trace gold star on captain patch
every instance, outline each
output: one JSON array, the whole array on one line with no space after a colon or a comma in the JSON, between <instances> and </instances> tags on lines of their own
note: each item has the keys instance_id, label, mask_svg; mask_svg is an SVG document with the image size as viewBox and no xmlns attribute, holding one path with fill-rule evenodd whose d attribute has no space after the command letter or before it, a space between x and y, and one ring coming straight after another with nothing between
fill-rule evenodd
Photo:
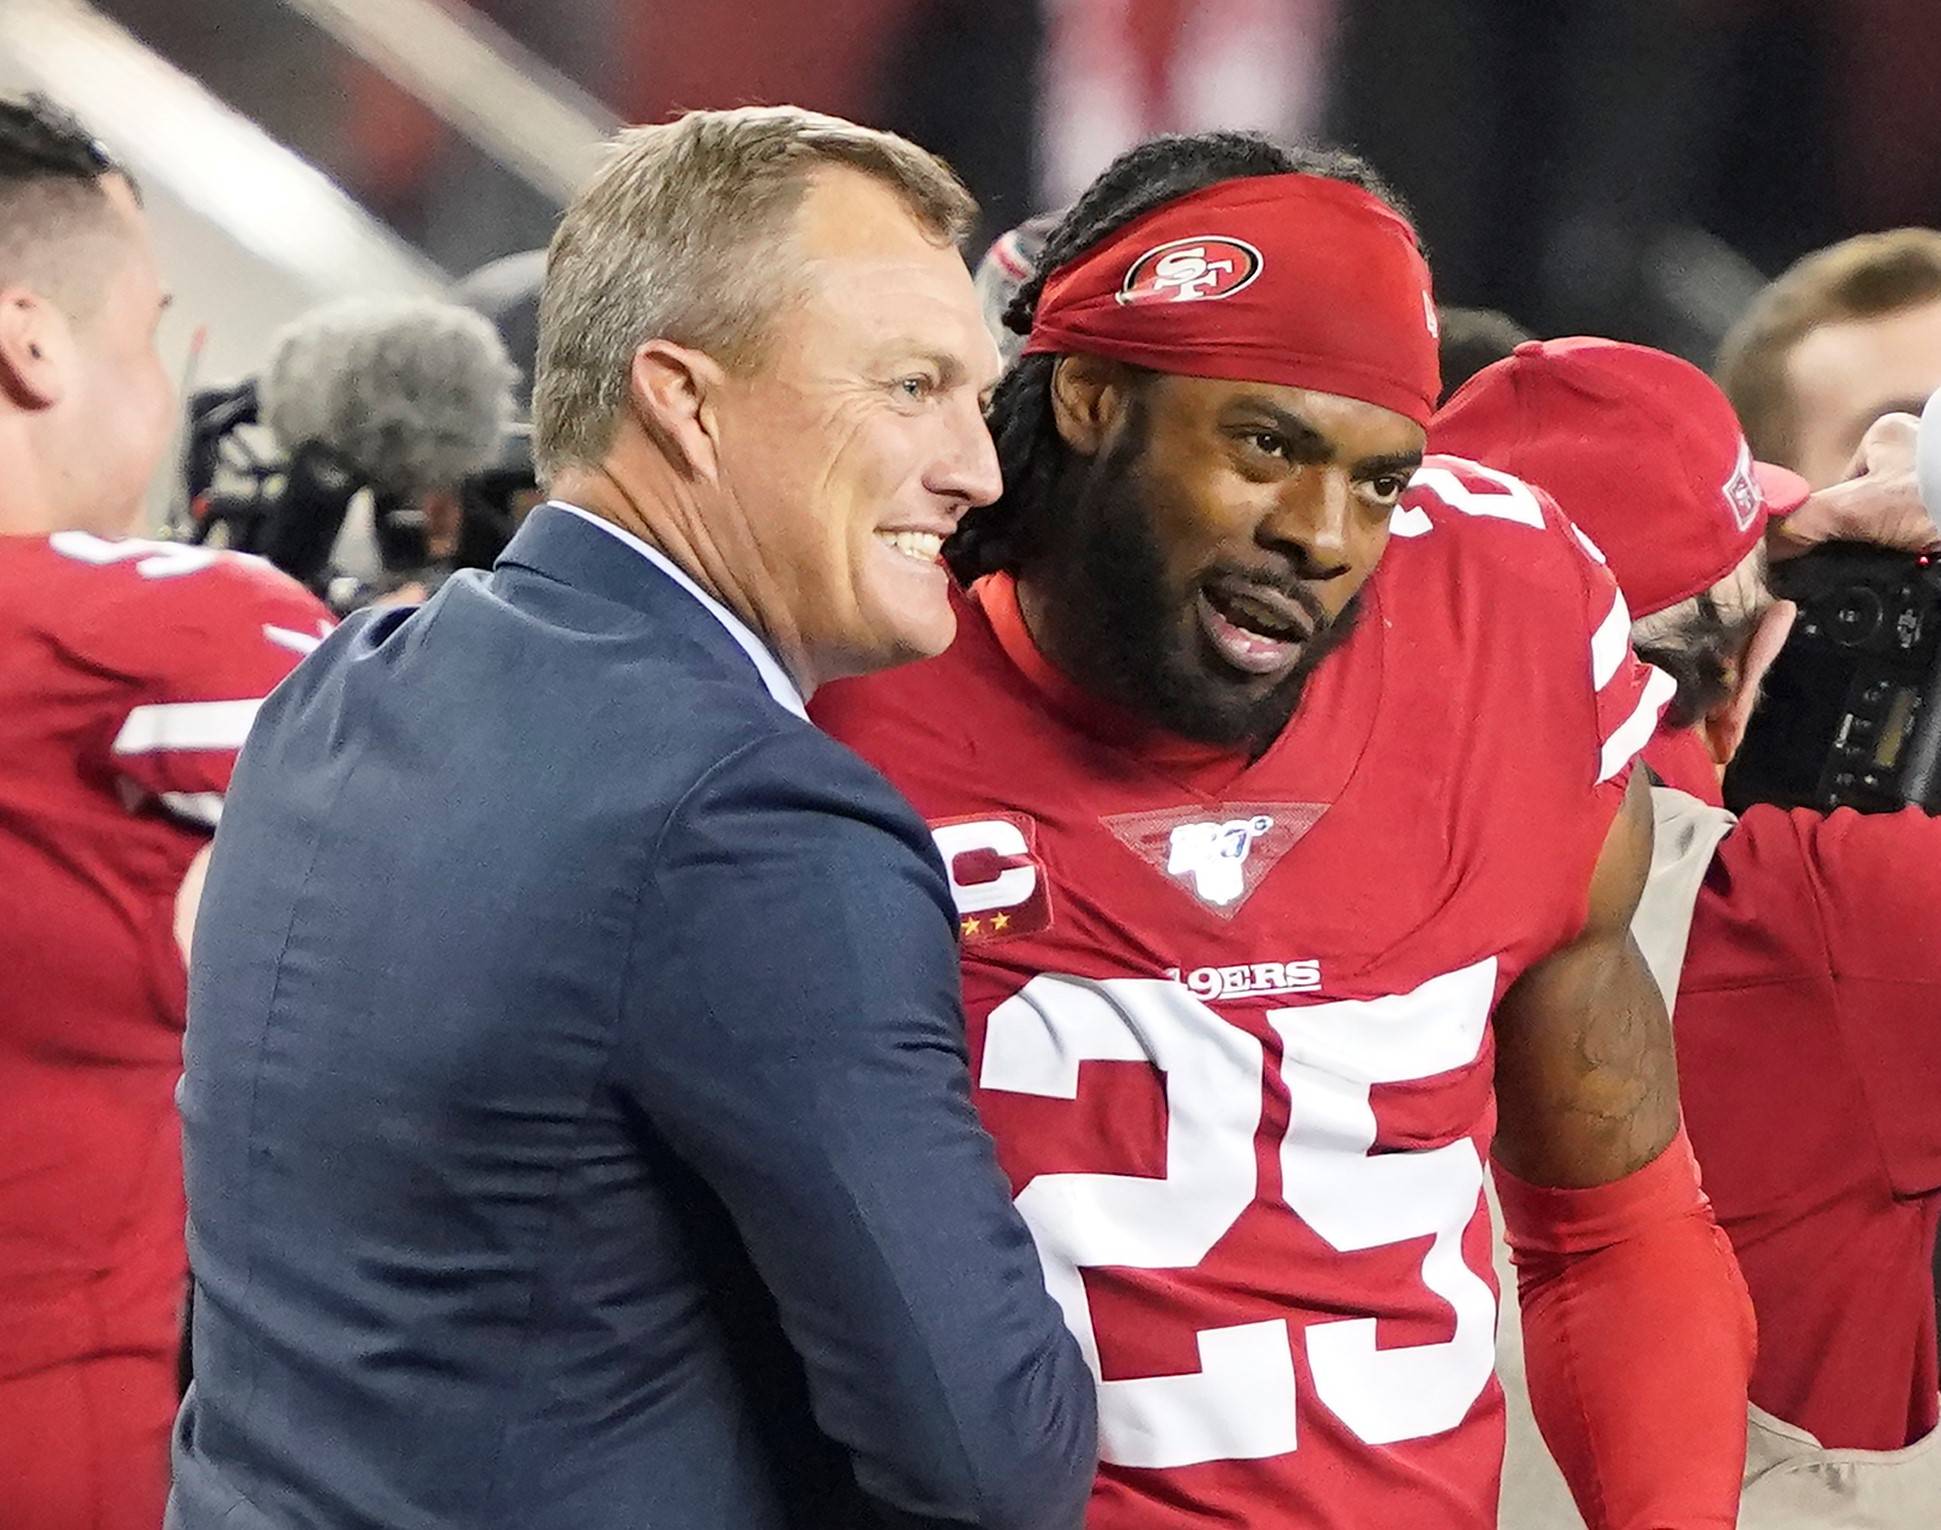
<instances>
[{"instance_id":1,"label":"gold star on captain patch","mask_svg":"<svg viewBox=\"0 0 1941 1530\"><path fill-rule=\"evenodd\" d=\"M999 913L992 917L990 922L993 933L999 933L1005 930L1011 920L1007 914Z\"/></svg>"},{"instance_id":2,"label":"gold star on captain patch","mask_svg":"<svg viewBox=\"0 0 1941 1530\"><path fill-rule=\"evenodd\" d=\"M963 936L973 936L979 934L983 923L975 917L967 917L961 921L960 931Z\"/></svg>"}]
</instances>

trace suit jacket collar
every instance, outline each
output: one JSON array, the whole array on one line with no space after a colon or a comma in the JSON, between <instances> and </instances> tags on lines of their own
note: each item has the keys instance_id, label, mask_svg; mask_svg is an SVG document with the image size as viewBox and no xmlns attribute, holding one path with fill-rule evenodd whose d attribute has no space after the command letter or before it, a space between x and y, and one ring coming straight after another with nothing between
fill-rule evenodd
<instances>
[{"instance_id":1,"label":"suit jacket collar","mask_svg":"<svg viewBox=\"0 0 1941 1530\"><path fill-rule=\"evenodd\" d=\"M751 671L779 705L806 717L803 695L756 635L697 588L665 556L591 521L590 514L550 502L533 509L494 565L524 568L677 626L681 633L733 666Z\"/></svg>"}]
</instances>

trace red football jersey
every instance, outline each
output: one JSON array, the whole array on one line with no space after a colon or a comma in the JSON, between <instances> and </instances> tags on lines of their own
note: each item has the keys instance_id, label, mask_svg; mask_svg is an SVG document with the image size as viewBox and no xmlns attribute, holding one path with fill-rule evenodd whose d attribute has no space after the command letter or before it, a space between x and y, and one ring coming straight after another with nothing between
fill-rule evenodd
<instances>
[{"instance_id":1,"label":"red football jersey","mask_svg":"<svg viewBox=\"0 0 1941 1530\"><path fill-rule=\"evenodd\" d=\"M1354 634L1314 674L1295 719L1257 762L1158 736L1076 692L1032 647L1007 579L986 579L961 606L958 641L941 659L823 690L817 717L882 769L932 824L960 907L973 1082L1056 1297L1100 1380L1102 1462L1090 1523L1101 1530L1234 1526L1493 1526L1502 1446L1501 1397L1492 1376L1496 1305L1482 1177L1495 1122L1490 1011L1514 978L1581 928L1593 864L1671 684L1633 658L1616 585L1551 504L1517 481L1457 459L1431 459L1404 500Z\"/></svg>"},{"instance_id":2,"label":"red football jersey","mask_svg":"<svg viewBox=\"0 0 1941 1530\"><path fill-rule=\"evenodd\" d=\"M180 1071L186 980L172 930L175 897L189 863L210 836L236 754L260 700L330 628L327 610L303 589L260 560L185 546L69 533L0 539L0 985L0 1310L0 1369L0 1378L106 1351L172 1351L184 1269L182 1190L173 1085Z\"/></svg>"}]
</instances>

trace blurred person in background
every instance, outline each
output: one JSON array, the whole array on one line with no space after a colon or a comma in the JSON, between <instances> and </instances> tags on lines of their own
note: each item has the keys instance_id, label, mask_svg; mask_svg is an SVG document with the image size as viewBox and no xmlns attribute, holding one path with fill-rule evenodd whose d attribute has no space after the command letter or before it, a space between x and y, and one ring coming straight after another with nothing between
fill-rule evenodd
<instances>
[{"instance_id":1,"label":"blurred person in background","mask_svg":"<svg viewBox=\"0 0 1941 1530\"><path fill-rule=\"evenodd\" d=\"M1941 230L1912 227L1853 237L1805 257L1758 295L1724 340L1715 374L1740 413L1750 438L1774 460L1790 464L1817 485L1828 483L1852 465L1843 457L1886 409L1916 411L1941 381ZM1905 515L1890 537L1883 526L1859 527L1834 504L1796 537L1775 537L1770 544L1775 557L1790 556L1823 539L1887 540L1896 547L1920 546L1921 518ZM1936 1248L1937 1283L1941 1285L1941 1247Z\"/></svg>"},{"instance_id":2,"label":"blurred person in background","mask_svg":"<svg viewBox=\"0 0 1941 1530\"><path fill-rule=\"evenodd\" d=\"M162 1519L186 1266L175 1083L180 1071L186 943L202 864L237 752L260 700L329 630L323 607L291 581L254 559L135 538L143 495L175 428L174 397L154 343L166 299L134 181L66 114L38 99L0 102L0 909L0 1522L10 1530L156 1530Z\"/></svg>"},{"instance_id":3,"label":"blurred person in background","mask_svg":"<svg viewBox=\"0 0 1941 1530\"><path fill-rule=\"evenodd\" d=\"M1340 0L1116 0L1037 0L1044 19L1044 38L1035 83L1033 160L1040 194L1046 201L1067 202L1124 149L1161 134L1213 128L1256 130L1288 142L1306 141L1319 129L1332 70Z\"/></svg>"},{"instance_id":4,"label":"blurred person in background","mask_svg":"<svg viewBox=\"0 0 1941 1530\"><path fill-rule=\"evenodd\" d=\"M1438 306L1438 341L1443 401L1447 400L1478 371L1511 355L1517 346L1535 338L1510 316L1495 310L1444 304Z\"/></svg>"},{"instance_id":5,"label":"blurred person in background","mask_svg":"<svg viewBox=\"0 0 1941 1530\"><path fill-rule=\"evenodd\" d=\"M1543 499L1512 478L1420 455L1438 390L1433 296L1412 228L1362 161L1235 132L1153 140L1114 162L1051 232L1010 319L1030 335L989 410L1006 479L1003 498L968 515L947 553L962 577L956 644L938 660L825 688L814 715L886 771L931 823L958 901L977 1099L1037 1240L1047 1277L1099 1378L1101 1461L1093 1530L1247 1524L1481 1530L1495 1523L1502 1422L1483 1181L1492 1154L1524 1268L1529 1343L1552 1442L1600 1528L1729 1524L1741 1481L1752 1318L1728 1252L1702 1201L1681 1129L1663 1003L1627 932L1650 853L1649 800L1628 767L1673 685L1629 657L1615 585Z\"/></svg>"},{"instance_id":6,"label":"blurred person in background","mask_svg":"<svg viewBox=\"0 0 1941 1530\"><path fill-rule=\"evenodd\" d=\"M417 610L360 612L269 703L251 739L211 868L194 968L182 1099L194 1274L196 1370L176 1434L175 1530L517 1526L519 1530L747 1530L874 1525L1074 1530L1093 1476L1094 1394L970 1102L948 884L923 826L877 774L806 721L804 695L821 681L940 651L955 626L935 551L967 507L995 497L998 467L978 403L999 369L959 250L974 204L947 166L907 141L790 107L699 113L626 133L567 211L549 254L533 393L537 461L553 501L533 511L489 576L457 575Z\"/></svg>"},{"instance_id":7,"label":"blurred person in background","mask_svg":"<svg viewBox=\"0 0 1941 1530\"><path fill-rule=\"evenodd\" d=\"M517 370L490 319L467 305L431 298L349 297L304 312L271 337L271 355L258 377L196 397L193 458L208 476L191 484L194 535L260 554L323 596L341 614L373 599L425 594L451 572L465 532L466 488L478 475L500 468L509 449L529 457L529 436L511 431ZM264 459L239 458L213 430L240 410L257 414L278 451ZM359 532L368 537L376 563L357 557Z\"/></svg>"},{"instance_id":8,"label":"blurred person in background","mask_svg":"<svg viewBox=\"0 0 1941 1530\"><path fill-rule=\"evenodd\" d=\"M457 567L489 567L531 510L545 499L538 485L532 447L532 392L537 353L539 309L545 270L546 250L536 249L502 257L469 274L454 287L451 297L485 316L493 325L517 373L511 419L504 432L497 460L484 470L469 476L459 488L460 511L448 558Z\"/></svg>"},{"instance_id":9,"label":"blurred person in background","mask_svg":"<svg viewBox=\"0 0 1941 1530\"><path fill-rule=\"evenodd\" d=\"M1500 307L1545 333L1617 328L1660 344L1712 346L1717 332L1695 327L1685 284L1703 285L1710 274L1694 256L1694 229L1719 202L1719 165L1733 150L1732 48L1744 12L1766 8L1692 0L1531 7L1520 0L1358 0L1342 7L1335 79L1326 117L1330 133L1358 145L1388 169L1417 212L1427 245L1436 253L1439 289L1451 301ZM1767 138L1800 134L1796 121L1775 122L1769 110L1760 121ZM1399 97L1419 104L1406 115L1389 108Z\"/></svg>"},{"instance_id":10,"label":"blurred person in background","mask_svg":"<svg viewBox=\"0 0 1941 1530\"><path fill-rule=\"evenodd\" d=\"M1036 214L1014 229L1008 230L992 242L972 274L987 328L998 346L1003 365L1008 369L1022 352L1025 337L1005 324L1004 317L1017 294L1035 273L1047 237L1067 211L1061 208Z\"/></svg>"},{"instance_id":11,"label":"blurred person in background","mask_svg":"<svg viewBox=\"0 0 1941 1530\"><path fill-rule=\"evenodd\" d=\"M1707 1192L1740 1257L1760 1325L1743 1526L1931 1527L1941 1499L1935 1317L1929 1257L1941 1212L1941 943L1941 822L1914 808L1879 816L1755 805L1739 819L1672 786L1654 791L1658 848L1635 930L1673 1007L1682 1101ZM1526 345L1459 392L1431 426L1431 444L1512 472L1545 489L1606 554L1629 604L1636 651L1679 682L1662 731L1687 735L1717 779L1741 741L1764 676L1795 614L1766 587L1767 533L1790 525L1793 541L1830 519L1902 546L1910 518L1935 533L1913 487L1913 420L1895 415L1877 422L1834 512L1824 512L1796 474L1754 460L1728 401L1698 368L1661 352L1610 341L1576 339ZM1515 1530L1567 1523L1568 1505L1528 1440L1508 1461L1505 1526Z\"/></svg>"},{"instance_id":12,"label":"blurred person in background","mask_svg":"<svg viewBox=\"0 0 1941 1530\"><path fill-rule=\"evenodd\" d=\"M511 535L519 505L533 499L529 406L515 397L515 385L530 394L493 317L466 303L427 297L350 296L305 311L271 335L267 362L254 376L192 394L185 464L187 515L179 531L187 541L257 553L344 612L378 600L422 599L457 566L487 567ZM530 369L530 322L525 344Z\"/></svg>"},{"instance_id":13,"label":"blurred person in background","mask_svg":"<svg viewBox=\"0 0 1941 1530\"><path fill-rule=\"evenodd\" d=\"M1906 228L1855 237L1804 257L1761 291L1723 340L1713 373L1736 410L1755 453L1799 473L1816 489L1843 478L1870 425L1890 411L1916 413L1941 382L1941 230Z\"/></svg>"}]
</instances>

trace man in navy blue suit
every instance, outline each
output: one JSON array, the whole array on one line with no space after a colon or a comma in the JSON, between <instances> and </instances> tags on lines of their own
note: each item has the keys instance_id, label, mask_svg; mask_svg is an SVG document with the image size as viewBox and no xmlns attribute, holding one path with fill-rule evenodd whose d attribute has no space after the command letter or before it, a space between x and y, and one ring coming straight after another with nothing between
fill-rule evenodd
<instances>
[{"instance_id":1,"label":"man in navy blue suit","mask_svg":"<svg viewBox=\"0 0 1941 1530\"><path fill-rule=\"evenodd\" d=\"M352 619L264 707L231 789L197 930L183 1096L198 1374L176 1430L176 1528L749 1530L905 1526L1077 1527L1093 1471L1094 1393L968 1098L950 895L925 826L871 769L804 721L803 696L819 682L942 651L955 630L937 550L964 511L997 495L997 465L979 408L998 366L955 243L973 209L947 168L907 142L790 108L701 113L629 133L567 214L550 252L534 403L537 458L555 502L534 512L489 577L460 576L420 609Z\"/></svg>"}]
</instances>

